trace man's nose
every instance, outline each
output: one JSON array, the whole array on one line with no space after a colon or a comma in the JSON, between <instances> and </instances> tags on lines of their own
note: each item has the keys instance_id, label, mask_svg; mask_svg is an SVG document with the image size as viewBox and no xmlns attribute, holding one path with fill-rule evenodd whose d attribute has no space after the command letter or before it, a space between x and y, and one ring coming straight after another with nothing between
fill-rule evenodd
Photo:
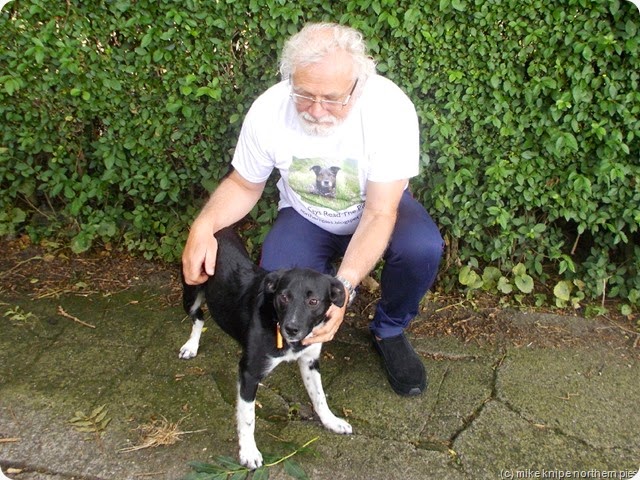
<instances>
[{"instance_id":1,"label":"man's nose","mask_svg":"<svg viewBox=\"0 0 640 480\"><path fill-rule=\"evenodd\" d=\"M316 101L308 108L307 112L316 119L318 119L326 115L327 114L327 110L323 107L322 103L318 101Z\"/></svg>"}]
</instances>

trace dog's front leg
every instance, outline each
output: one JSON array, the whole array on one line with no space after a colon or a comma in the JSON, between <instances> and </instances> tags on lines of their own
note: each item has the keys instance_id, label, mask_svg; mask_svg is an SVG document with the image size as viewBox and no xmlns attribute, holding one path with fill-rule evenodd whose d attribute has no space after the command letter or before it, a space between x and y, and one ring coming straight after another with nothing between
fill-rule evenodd
<instances>
[{"instance_id":1,"label":"dog's front leg","mask_svg":"<svg viewBox=\"0 0 640 480\"><path fill-rule=\"evenodd\" d=\"M239 385L238 386L237 411L237 426L239 445L239 455L240 463L248 468L253 470L262 466L263 460L262 456L256 445L254 434L255 430L255 402L259 380L241 369Z\"/></svg>"},{"instance_id":2,"label":"dog's front leg","mask_svg":"<svg viewBox=\"0 0 640 480\"><path fill-rule=\"evenodd\" d=\"M335 416L331 411L328 406L322 384L319 368L320 344L316 344L308 348L309 354L301 356L298 360L299 367L304 384L311 400L315 411L324 426L329 430L339 434L352 434L352 428L350 424L344 420Z\"/></svg>"}]
</instances>

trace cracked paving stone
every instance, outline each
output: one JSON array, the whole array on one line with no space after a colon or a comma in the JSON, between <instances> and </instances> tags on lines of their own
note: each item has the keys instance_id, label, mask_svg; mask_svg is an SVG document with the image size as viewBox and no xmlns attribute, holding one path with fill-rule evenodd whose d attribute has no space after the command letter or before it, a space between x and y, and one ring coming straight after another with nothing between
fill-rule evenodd
<instances>
[{"instance_id":1,"label":"cracked paving stone","mask_svg":"<svg viewBox=\"0 0 640 480\"><path fill-rule=\"evenodd\" d=\"M586 471L592 469L607 470L636 469L637 457L633 461L626 452L617 449L597 449L586 445L581 441L531 423L499 401L492 401L485 407L480 415L458 437L453 446L463 471L473 478L500 478L501 472L531 469L538 471L547 470L569 470Z\"/></svg>"},{"instance_id":2,"label":"cracked paving stone","mask_svg":"<svg viewBox=\"0 0 640 480\"><path fill-rule=\"evenodd\" d=\"M629 357L624 351L618 351L596 345L587 350L565 349L510 349L499 371L497 383L498 398L506 402L530 422L543 425L548 428L556 428L597 448L621 448L635 453L637 464L640 458L640 423L627 421L635 416L638 409L638 387L640 383L640 362L635 358Z\"/></svg>"}]
</instances>

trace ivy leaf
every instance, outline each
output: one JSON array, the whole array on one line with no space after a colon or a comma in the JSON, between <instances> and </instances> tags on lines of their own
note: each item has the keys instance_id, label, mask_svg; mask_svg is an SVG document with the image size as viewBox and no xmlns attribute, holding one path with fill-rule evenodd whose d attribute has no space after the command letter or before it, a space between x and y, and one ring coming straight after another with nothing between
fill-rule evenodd
<instances>
[{"instance_id":1,"label":"ivy leaf","mask_svg":"<svg viewBox=\"0 0 640 480\"><path fill-rule=\"evenodd\" d=\"M503 276L499 279L497 287L500 292L506 295L510 294L513 290L513 288L511 284L507 278Z\"/></svg>"},{"instance_id":2,"label":"ivy leaf","mask_svg":"<svg viewBox=\"0 0 640 480\"><path fill-rule=\"evenodd\" d=\"M526 267L523 263L518 263L518 264L514 266L512 270L513 274L517 277L518 276L526 275Z\"/></svg>"},{"instance_id":3,"label":"ivy leaf","mask_svg":"<svg viewBox=\"0 0 640 480\"><path fill-rule=\"evenodd\" d=\"M570 301L572 287L570 281L559 281L555 286L553 291L556 298L566 302Z\"/></svg>"},{"instance_id":4,"label":"ivy leaf","mask_svg":"<svg viewBox=\"0 0 640 480\"><path fill-rule=\"evenodd\" d=\"M483 285L483 289L488 290L494 288L497 284L501 276L501 272L497 267L489 266L484 269L482 276Z\"/></svg>"},{"instance_id":5,"label":"ivy leaf","mask_svg":"<svg viewBox=\"0 0 640 480\"><path fill-rule=\"evenodd\" d=\"M460 269L458 277L460 283L465 286L470 286L476 282L478 278L478 276L476 272L472 270L470 266L465 266Z\"/></svg>"},{"instance_id":6,"label":"ivy leaf","mask_svg":"<svg viewBox=\"0 0 640 480\"><path fill-rule=\"evenodd\" d=\"M82 231L72 239L71 244L71 250L77 254L85 252L91 248L93 241L93 235L84 231Z\"/></svg>"},{"instance_id":7,"label":"ivy leaf","mask_svg":"<svg viewBox=\"0 0 640 480\"><path fill-rule=\"evenodd\" d=\"M532 277L527 274L523 274L525 275L516 276L514 281L518 289L523 293L528 294L532 292L534 287L534 282Z\"/></svg>"}]
</instances>

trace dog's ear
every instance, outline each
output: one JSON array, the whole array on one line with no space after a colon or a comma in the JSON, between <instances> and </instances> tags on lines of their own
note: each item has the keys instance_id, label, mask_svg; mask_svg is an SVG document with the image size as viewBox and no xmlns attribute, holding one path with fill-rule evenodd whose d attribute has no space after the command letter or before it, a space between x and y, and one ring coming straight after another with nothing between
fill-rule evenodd
<instances>
[{"instance_id":1,"label":"dog's ear","mask_svg":"<svg viewBox=\"0 0 640 480\"><path fill-rule=\"evenodd\" d=\"M339 307L343 307L346 300L345 287L342 282L332 276L331 281L330 300L331 298L332 303Z\"/></svg>"},{"instance_id":2,"label":"dog's ear","mask_svg":"<svg viewBox=\"0 0 640 480\"><path fill-rule=\"evenodd\" d=\"M335 175L339 172L341 168L336 166L331 166L329 170Z\"/></svg>"},{"instance_id":3,"label":"dog's ear","mask_svg":"<svg viewBox=\"0 0 640 480\"><path fill-rule=\"evenodd\" d=\"M264 279L263 284L265 293L273 294L276 290L277 286L282 275L282 271L275 271L267 274Z\"/></svg>"},{"instance_id":4,"label":"dog's ear","mask_svg":"<svg viewBox=\"0 0 640 480\"><path fill-rule=\"evenodd\" d=\"M322 168L320 166L316 165L310 168L310 170L314 171L317 175Z\"/></svg>"}]
</instances>

